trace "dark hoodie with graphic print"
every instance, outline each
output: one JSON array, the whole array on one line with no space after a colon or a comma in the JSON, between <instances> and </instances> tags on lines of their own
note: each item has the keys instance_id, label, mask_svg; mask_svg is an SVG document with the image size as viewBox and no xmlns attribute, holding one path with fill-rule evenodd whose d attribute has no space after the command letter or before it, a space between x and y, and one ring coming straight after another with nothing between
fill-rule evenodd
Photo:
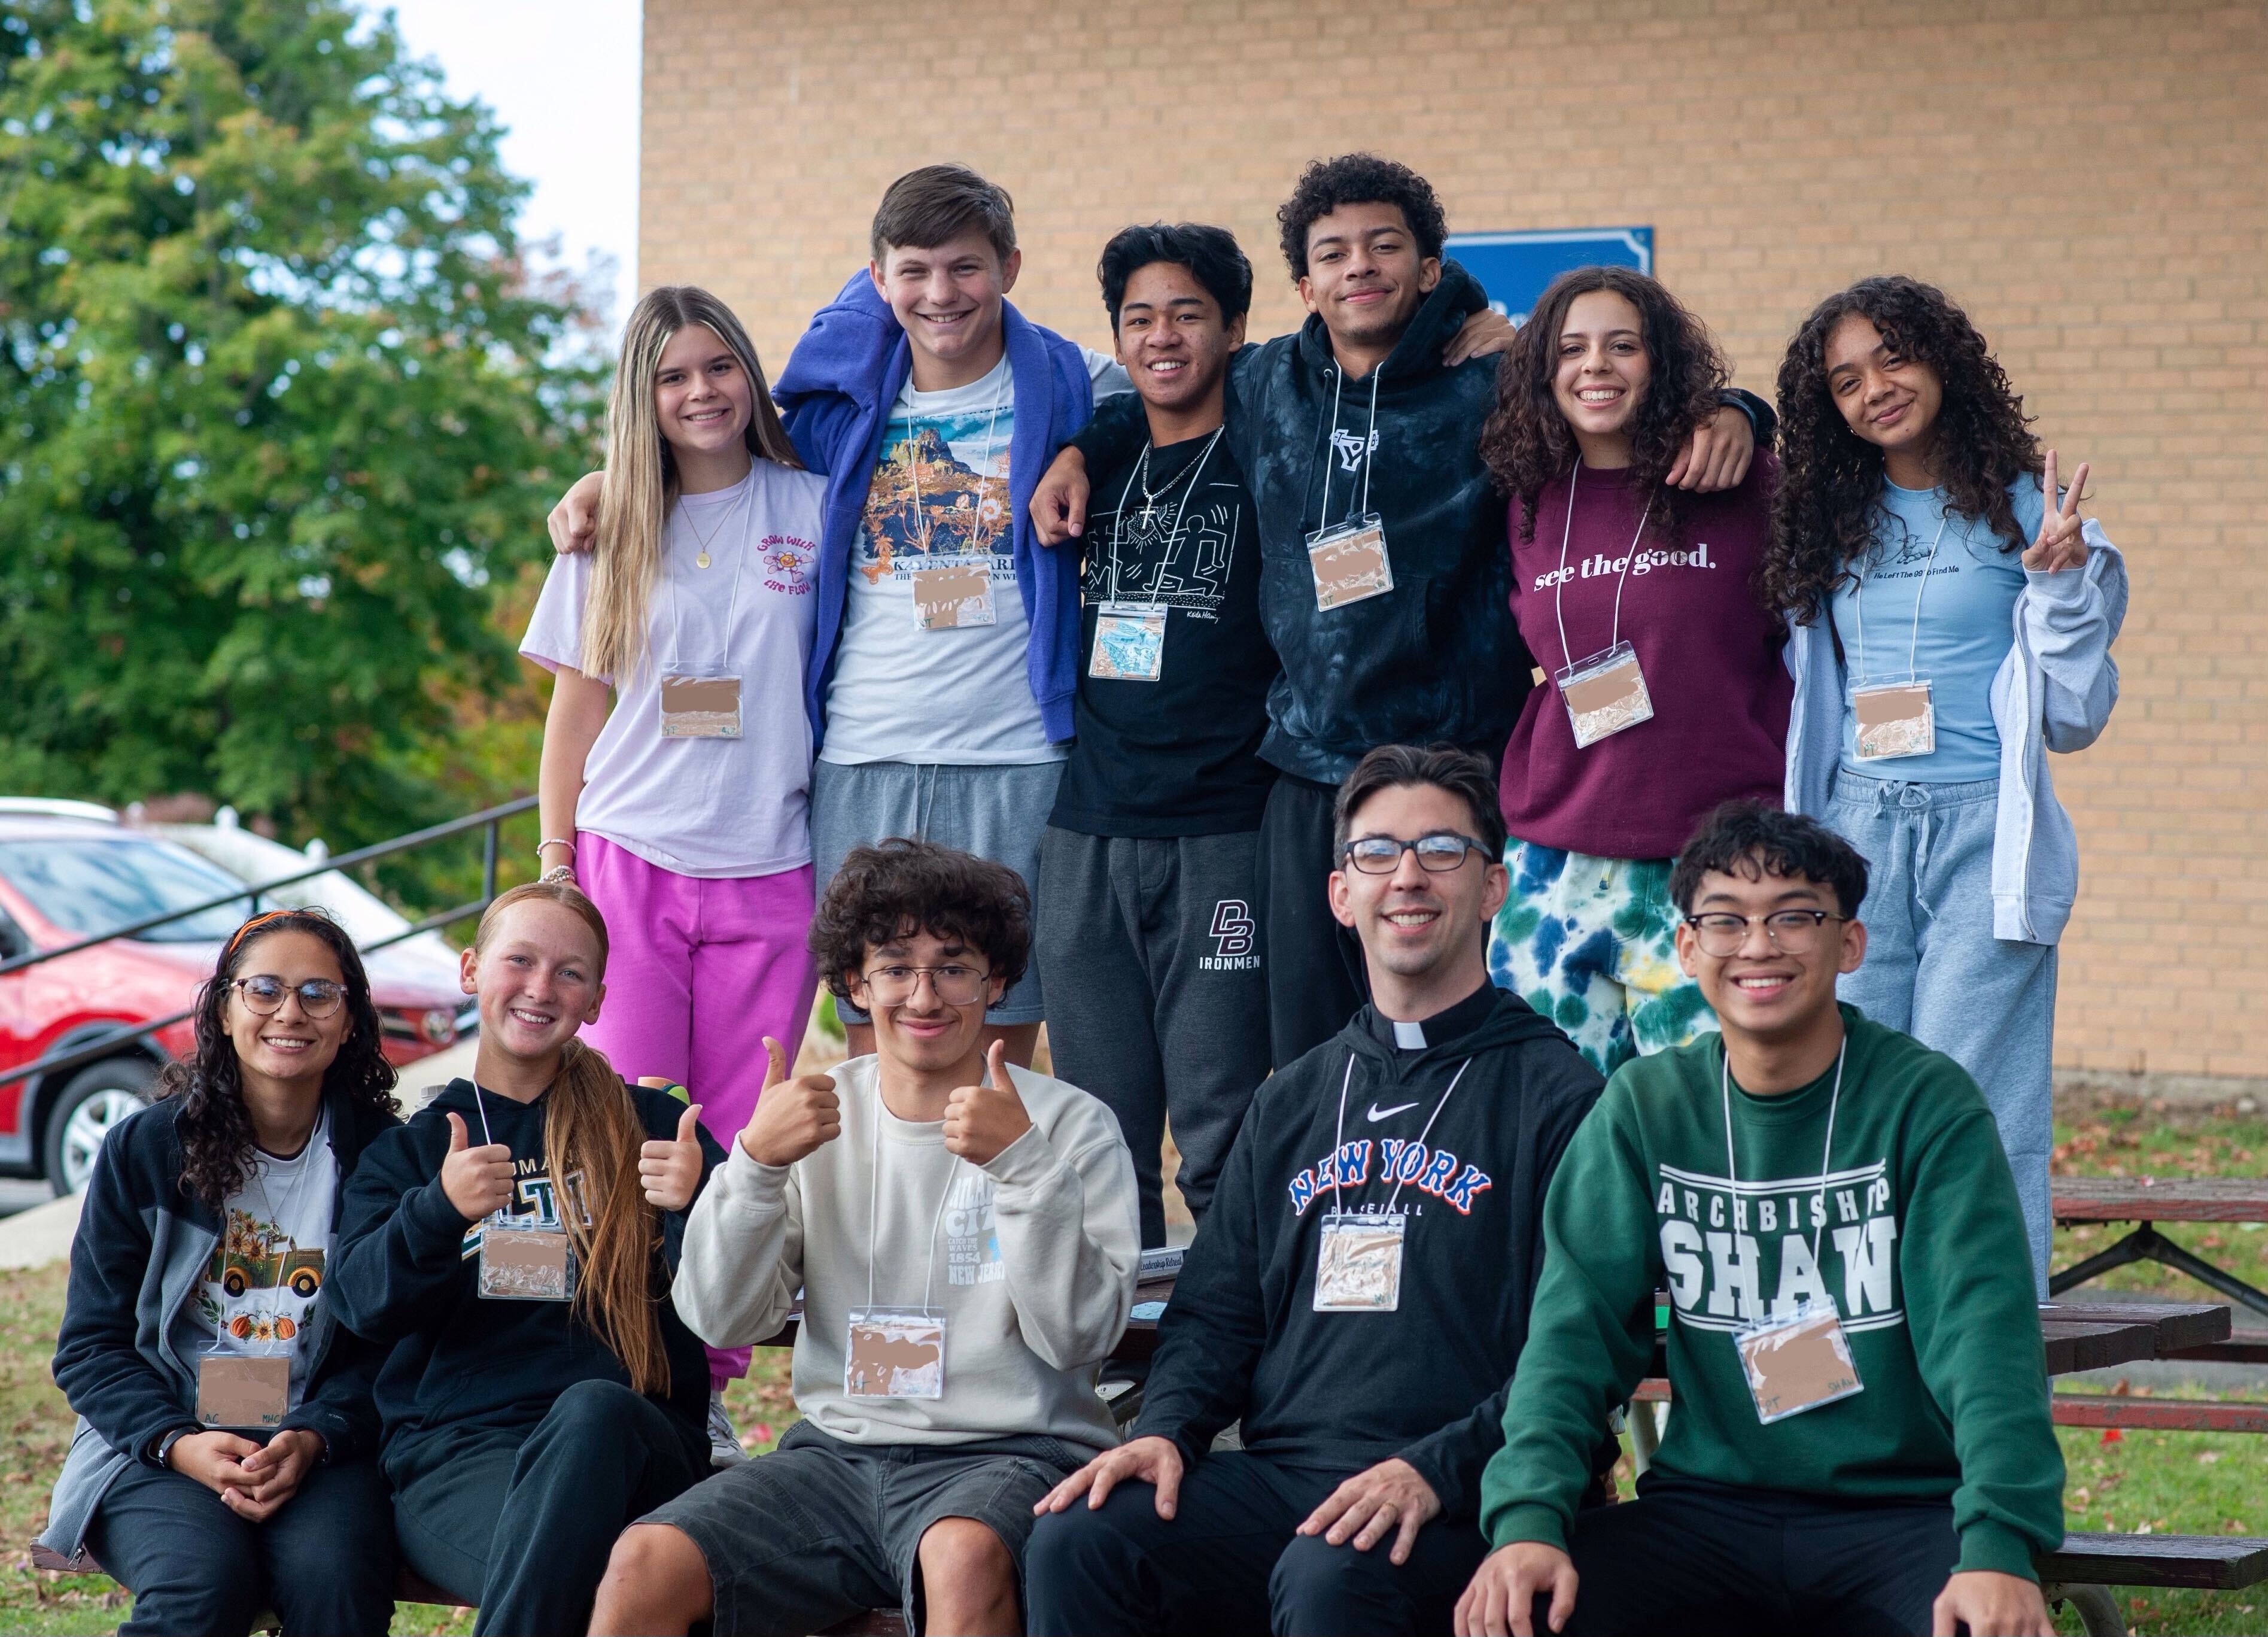
<instances>
[{"instance_id":1,"label":"dark hoodie with graphic print","mask_svg":"<svg viewBox=\"0 0 2268 1637\"><path fill-rule=\"evenodd\" d=\"M1477 451L1478 432L1493 403L1498 359L1483 357L1450 369L1441 356L1468 316L1488 304L1481 285L1454 262L1444 262L1441 277L1384 363L1369 377L1344 380L1321 317L1311 314L1298 332L1241 350L1230 370L1226 439L1256 502L1262 556L1261 616L1284 668L1269 694L1270 727L1259 753L1280 770L1318 782L1337 783L1373 746L1447 741L1498 761L1530 685L1531 660L1509 616L1504 508ZM1318 611L1306 537L1365 509L1382 519L1395 586L1388 594ZM1092 470L1123 468L1147 432L1139 399L1108 399L1076 439Z\"/></svg>"},{"instance_id":2,"label":"dark hoodie with graphic print","mask_svg":"<svg viewBox=\"0 0 2268 1637\"><path fill-rule=\"evenodd\" d=\"M1426 1478L1452 1523L1476 1516L1481 1470L1503 1440L1503 1399L1528 1331L1530 1301L1543 1266L1543 1201L1561 1155L1601 1091L1602 1080L1559 1030L1513 995L1487 986L1422 1025L1423 1047L1397 1046L1395 1026L1366 1005L1340 1034L1261 1084L1160 1322L1144 1408L1130 1434L1167 1436L1194 1463L1226 1424L1241 1417L1243 1448L1292 1466L1348 1472L1399 1456ZM1395 1213L1407 1219L1398 1304L1393 1311L1316 1313L1313 1303L1322 1219L1331 1211Z\"/></svg>"}]
</instances>

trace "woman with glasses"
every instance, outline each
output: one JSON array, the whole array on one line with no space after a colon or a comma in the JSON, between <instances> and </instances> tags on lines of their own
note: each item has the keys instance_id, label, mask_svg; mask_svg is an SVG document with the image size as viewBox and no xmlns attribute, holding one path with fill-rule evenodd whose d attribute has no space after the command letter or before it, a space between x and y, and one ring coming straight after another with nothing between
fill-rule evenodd
<instances>
[{"instance_id":1,"label":"woman with glasses","mask_svg":"<svg viewBox=\"0 0 2268 1637\"><path fill-rule=\"evenodd\" d=\"M1762 451L1734 486L1705 494L1683 453L1697 424L1721 413L1727 367L1704 326L1656 281L1624 268L1591 268L1564 275L1547 288L1506 358L1480 448L1509 504L1513 618L1550 685L1530 690L1503 757L1498 786L1512 889L1491 931L1490 974L1559 1025L1603 1074L1635 1056L1683 1043L1715 1026L1706 1002L1674 956L1675 911L1666 891L1671 859L1704 816L1727 799L1777 797L1790 695L1775 616L1751 585L1768 537L1773 459Z\"/></svg>"},{"instance_id":2,"label":"woman with glasses","mask_svg":"<svg viewBox=\"0 0 2268 1637\"><path fill-rule=\"evenodd\" d=\"M288 910L251 918L229 939L196 1003L195 1054L166 1067L159 1102L114 1128L100 1149L85 1199L52 1373L79 1419L40 1544L68 1557L83 1549L136 1596L125 1633L245 1634L263 1606L278 1611L285 1633L385 1633L391 1619L395 1554L387 1486L375 1464L374 1352L334 1321L326 1291L344 1181L372 1141L399 1122L369 984L351 940L320 910Z\"/></svg>"}]
</instances>

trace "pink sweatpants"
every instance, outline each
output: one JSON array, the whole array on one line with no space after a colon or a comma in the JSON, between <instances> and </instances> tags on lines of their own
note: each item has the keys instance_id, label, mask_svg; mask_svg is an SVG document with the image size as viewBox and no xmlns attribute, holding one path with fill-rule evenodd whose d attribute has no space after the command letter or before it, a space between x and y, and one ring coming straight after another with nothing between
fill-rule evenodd
<instances>
[{"instance_id":1,"label":"pink sweatpants","mask_svg":"<svg viewBox=\"0 0 2268 1637\"><path fill-rule=\"evenodd\" d=\"M576 837L576 879L607 920L610 948L600 1017L581 1032L629 1081L660 1075L685 1087L703 1109L702 1124L719 1143L730 1147L753 1114L767 1065L764 1036L781 1041L792 1068L815 994L815 969L805 940L814 902L812 866L754 877L699 878L677 875L587 831ZM748 1350L709 1350L713 1380L718 1383L746 1373Z\"/></svg>"}]
</instances>

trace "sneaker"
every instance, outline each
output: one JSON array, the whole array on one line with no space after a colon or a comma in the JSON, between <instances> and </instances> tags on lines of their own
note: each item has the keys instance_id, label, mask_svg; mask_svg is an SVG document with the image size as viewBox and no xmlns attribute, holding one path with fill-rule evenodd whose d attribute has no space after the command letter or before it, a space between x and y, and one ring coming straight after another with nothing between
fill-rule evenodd
<instances>
[{"instance_id":1,"label":"sneaker","mask_svg":"<svg viewBox=\"0 0 2268 1637\"><path fill-rule=\"evenodd\" d=\"M724 1404L721 1391L711 1391L706 1424L711 1445L712 1468L722 1469L749 1459L740 1444L737 1432Z\"/></svg>"}]
</instances>

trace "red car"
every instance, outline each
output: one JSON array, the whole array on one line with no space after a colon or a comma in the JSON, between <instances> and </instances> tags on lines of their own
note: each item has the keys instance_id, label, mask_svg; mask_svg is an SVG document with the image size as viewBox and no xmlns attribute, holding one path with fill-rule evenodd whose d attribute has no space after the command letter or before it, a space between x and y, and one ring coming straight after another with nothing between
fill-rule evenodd
<instances>
[{"instance_id":1,"label":"red car","mask_svg":"<svg viewBox=\"0 0 2268 1637\"><path fill-rule=\"evenodd\" d=\"M246 883L186 849L107 821L0 812L0 961L76 942L85 937L243 889ZM213 970L221 943L249 911L249 895L228 905L51 961L0 975L0 1073L129 1026L184 1011ZM99 1060L0 1084L0 1176L45 1176L60 1193L83 1187L107 1129L151 1101L158 1072L168 1056L186 1054L192 1047L192 1027L186 1020L150 1036L122 1042ZM451 986L373 976L386 1056L399 1066L452 1044L468 999Z\"/></svg>"}]
</instances>

